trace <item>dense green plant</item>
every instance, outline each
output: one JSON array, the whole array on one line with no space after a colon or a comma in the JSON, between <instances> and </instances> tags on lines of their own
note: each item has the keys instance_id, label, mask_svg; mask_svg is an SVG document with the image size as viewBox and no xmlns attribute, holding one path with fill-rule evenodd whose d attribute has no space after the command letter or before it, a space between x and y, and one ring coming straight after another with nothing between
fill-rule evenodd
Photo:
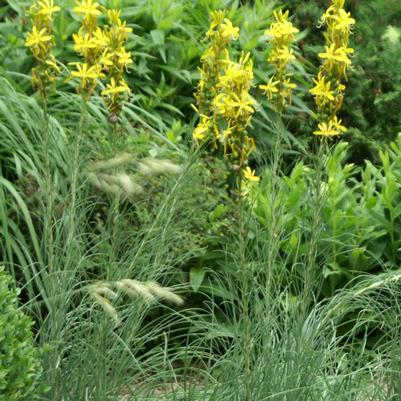
<instances>
[{"instance_id":1,"label":"dense green plant","mask_svg":"<svg viewBox=\"0 0 401 401\"><path fill-rule=\"evenodd\" d=\"M43 388L40 381L42 370L39 352L33 345L33 338L31 330L32 322L18 307L16 294L12 287L12 281L10 276L4 271L4 267L0 267L0 399L14 401L30 401L39 400L40 393Z\"/></svg>"},{"instance_id":2,"label":"dense green plant","mask_svg":"<svg viewBox=\"0 0 401 401\"><path fill-rule=\"evenodd\" d=\"M318 269L314 272L324 280L321 296L329 296L359 275L367 273L375 273L397 268L400 260L398 249L399 243L401 210L399 206L398 195L401 180L398 176L401 144L399 139L387 149L380 152L381 165L375 166L369 161L363 168L347 162L348 144L342 141L324 158L322 183L320 183L321 203L319 210L320 220L319 236L317 250ZM296 269L302 278L301 266L296 266L297 260L307 257L310 247L312 215L315 211L313 190L316 168L308 166L301 162L294 167L289 175L280 177L275 198L271 198L272 185L271 172L266 169L260 188L255 187L251 204L260 224L267 227L271 224L273 211L276 217L277 233L280 237L280 256L285 261L283 266L279 264L276 268Z\"/></svg>"}]
</instances>

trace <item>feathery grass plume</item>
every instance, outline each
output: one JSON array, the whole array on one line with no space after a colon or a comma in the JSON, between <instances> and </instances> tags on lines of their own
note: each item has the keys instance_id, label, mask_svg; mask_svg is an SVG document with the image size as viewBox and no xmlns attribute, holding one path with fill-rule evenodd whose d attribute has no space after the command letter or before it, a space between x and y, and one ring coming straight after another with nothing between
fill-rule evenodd
<instances>
[{"instance_id":1,"label":"feathery grass plume","mask_svg":"<svg viewBox=\"0 0 401 401\"><path fill-rule=\"evenodd\" d=\"M101 14L99 3L89 0L82 0L77 2L73 10L76 13L83 16L82 24L77 34L73 34L74 48L77 53L83 58L82 62L78 62L70 63L76 66L76 70L71 72L70 79L76 78L81 80L77 90L83 97L87 101L91 97L97 86L99 79L106 77L102 71L104 66L102 56L108 44L108 39L104 32L97 24L97 19Z\"/></svg>"},{"instance_id":2,"label":"feathery grass plume","mask_svg":"<svg viewBox=\"0 0 401 401\"><path fill-rule=\"evenodd\" d=\"M101 61L104 71L107 73L108 81L106 88L101 92L110 115L110 122L116 122L122 107L122 102L124 95L129 94L130 89L124 78L124 74L130 64L132 64L132 57L131 52L127 52L124 46L129 34L133 29L126 27L126 22L121 20L119 10L108 10L108 24L104 30L104 35L107 40L107 46L102 56Z\"/></svg>"},{"instance_id":3,"label":"feathery grass plume","mask_svg":"<svg viewBox=\"0 0 401 401\"><path fill-rule=\"evenodd\" d=\"M154 175L163 173L174 174L180 174L183 170L181 166L176 164L169 160L158 159L150 158L146 158L141 160L138 164L139 171L144 175Z\"/></svg>"},{"instance_id":4,"label":"feathery grass plume","mask_svg":"<svg viewBox=\"0 0 401 401\"><path fill-rule=\"evenodd\" d=\"M355 22L350 13L345 11L344 6L345 0L333 0L330 6L323 15L320 21L321 26L326 26L327 29L324 35L326 43L324 52L319 53L319 58L323 60L318 73L317 79L314 79L315 86L309 91L314 97L317 108L318 120L319 121L318 128L314 133L316 135L330 137L340 135L348 130L342 124L342 120L337 117L337 113L341 108L346 87L343 82L347 80L347 71L351 65L350 55L354 54L354 49L348 47L350 34Z\"/></svg>"},{"instance_id":5,"label":"feathery grass plume","mask_svg":"<svg viewBox=\"0 0 401 401\"><path fill-rule=\"evenodd\" d=\"M210 42L210 46L205 51L201 58L200 78L195 95L196 103L196 107L194 106L200 117L200 121L192 134L195 141L203 142L212 139L213 131L211 117L213 100L217 94L217 90L216 86L228 60L229 54L227 49L231 42L237 40L239 36L239 28L233 26L232 22L226 17L225 11L219 11L211 12L211 23L209 29L205 35Z\"/></svg>"},{"instance_id":6,"label":"feathery grass plume","mask_svg":"<svg viewBox=\"0 0 401 401\"><path fill-rule=\"evenodd\" d=\"M32 30L27 34L25 46L29 47L38 65L32 69L32 83L34 88L40 92L42 96L46 98L46 87L53 82L60 70L52 53L54 43L53 30L53 15L60 10L60 7L56 6L52 0L36 0L30 8L29 12L32 22Z\"/></svg>"},{"instance_id":7,"label":"feathery grass plume","mask_svg":"<svg viewBox=\"0 0 401 401\"><path fill-rule=\"evenodd\" d=\"M273 101L278 112L282 112L285 106L291 102L292 92L297 86L291 79L292 75L289 71L290 64L295 58L292 48L295 36L299 31L288 19L289 15L289 10L283 13L281 9L279 12L274 12L274 18L275 20L265 32L268 36L272 46L272 49L267 60L275 67L275 74L269 80L267 84L258 86L266 93L269 100Z\"/></svg>"},{"instance_id":8,"label":"feathery grass plume","mask_svg":"<svg viewBox=\"0 0 401 401\"><path fill-rule=\"evenodd\" d=\"M134 177L131 176L125 173L121 173L113 175L109 174L96 174L92 172L88 174L88 181L96 188L106 193L118 195L125 199L128 199L133 196L141 194L145 191L142 186L135 182Z\"/></svg>"},{"instance_id":9,"label":"feathery grass plume","mask_svg":"<svg viewBox=\"0 0 401 401\"><path fill-rule=\"evenodd\" d=\"M179 306L183 304L184 300L169 288L163 287L156 283L151 281L143 283L133 279L123 279L116 281L104 282L100 282L89 285L86 289L91 297L99 304L104 311L118 326L122 323L116 308L111 302L116 302L121 294L125 294L131 297L140 297L144 300L150 302L156 301L158 298L162 300Z\"/></svg>"},{"instance_id":10,"label":"feathery grass plume","mask_svg":"<svg viewBox=\"0 0 401 401\"><path fill-rule=\"evenodd\" d=\"M169 160L146 158L137 161L133 155L128 153L123 153L104 161L99 161L89 166L87 171L88 177L88 181L96 188L104 192L112 194L117 194L126 199L144 193L144 188L136 182L136 177L124 172L117 173L115 169L120 169L127 168L131 169L135 166L138 172L144 176L152 176L162 174L178 174L182 172L182 167ZM115 172L106 173L111 170Z\"/></svg>"}]
</instances>

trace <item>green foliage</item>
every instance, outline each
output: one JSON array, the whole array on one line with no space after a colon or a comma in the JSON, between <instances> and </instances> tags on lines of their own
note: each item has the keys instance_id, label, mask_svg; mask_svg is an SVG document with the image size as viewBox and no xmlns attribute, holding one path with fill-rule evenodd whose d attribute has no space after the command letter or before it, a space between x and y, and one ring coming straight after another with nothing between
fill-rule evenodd
<instances>
[{"instance_id":1,"label":"green foliage","mask_svg":"<svg viewBox=\"0 0 401 401\"><path fill-rule=\"evenodd\" d=\"M39 353L37 349L33 347L33 340L31 331L32 321L18 308L16 295L11 289L12 280L10 276L6 274L2 266L0 269L0 398L8 401L30 401L39 400L41 390L40 379L42 372Z\"/></svg>"},{"instance_id":2,"label":"green foliage","mask_svg":"<svg viewBox=\"0 0 401 401\"><path fill-rule=\"evenodd\" d=\"M273 218L277 219L277 232L279 236L280 257L283 262L276 268L295 269L303 278L302 267L308 257L314 228L311 224L316 208L316 185L318 185L319 204L318 209L319 232L317 244L317 259L318 267L315 273L323 282L323 287L319 296L330 297L337 290L342 288L354 279L368 273L378 273L397 268L401 260L398 250L400 246L401 212L399 195L401 184L400 167L401 137L387 149L380 152L381 163L377 167L367 161L363 168L347 162L348 144L341 141L324 159L323 163L310 167L301 162L296 165L288 176L281 177L276 189L272 188L271 171L265 171L261 187L254 190L253 209L260 223L268 228ZM316 184L316 171L323 167L323 180ZM297 262L302 261L301 265L296 267ZM274 197L269 194L276 190Z\"/></svg>"}]
</instances>

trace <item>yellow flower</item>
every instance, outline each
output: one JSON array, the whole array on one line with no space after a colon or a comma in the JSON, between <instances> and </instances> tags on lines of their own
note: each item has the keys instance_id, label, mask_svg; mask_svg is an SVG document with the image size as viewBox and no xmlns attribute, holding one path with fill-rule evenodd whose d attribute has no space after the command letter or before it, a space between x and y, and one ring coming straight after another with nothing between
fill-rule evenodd
<instances>
[{"instance_id":1,"label":"yellow flower","mask_svg":"<svg viewBox=\"0 0 401 401\"><path fill-rule=\"evenodd\" d=\"M99 9L100 5L96 2L93 2L93 0L81 0L81 2L77 2L77 4L74 8L73 10L78 14L83 14L85 18L92 17L97 17L101 15L101 11Z\"/></svg>"},{"instance_id":2,"label":"yellow flower","mask_svg":"<svg viewBox=\"0 0 401 401\"><path fill-rule=\"evenodd\" d=\"M255 175L255 171L250 168L251 167L246 167L243 171L243 175L245 179L251 182L259 182L261 178Z\"/></svg>"},{"instance_id":3,"label":"yellow flower","mask_svg":"<svg viewBox=\"0 0 401 401\"><path fill-rule=\"evenodd\" d=\"M60 69L56 62L57 61L53 58L55 57L52 57L48 60L46 60L46 64L54 70L55 72L60 73Z\"/></svg>"},{"instance_id":4,"label":"yellow flower","mask_svg":"<svg viewBox=\"0 0 401 401\"><path fill-rule=\"evenodd\" d=\"M320 53L318 54L320 58L325 59L326 59L329 64L331 65L337 62L343 63L347 65L351 65L351 61L348 57L348 54L351 54L355 51L351 48L347 48L343 46L336 48L335 44L334 43L329 46L325 46L325 52Z\"/></svg>"},{"instance_id":5,"label":"yellow flower","mask_svg":"<svg viewBox=\"0 0 401 401\"><path fill-rule=\"evenodd\" d=\"M350 12L346 12L344 9L340 8L337 15L333 15L333 18L336 22L335 26L334 24L334 29L339 30L348 30L353 26L354 26L356 22L354 18L351 17L351 13Z\"/></svg>"},{"instance_id":6,"label":"yellow flower","mask_svg":"<svg viewBox=\"0 0 401 401\"><path fill-rule=\"evenodd\" d=\"M335 5L338 8L343 8L345 3L345 0L333 0L334 7Z\"/></svg>"},{"instance_id":7,"label":"yellow flower","mask_svg":"<svg viewBox=\"0 0 401 401\"><path fill-rule=\"evenodd\" d=\"M210 120L209 116L201 115L201 120L193 132L193 138L198 141L202 141L209 136L211 129L210 124Z\"/></svg>"},{"instance_id":8,"label":"yellow flower","mask_svg":"<svg viewBox=\"0 0 401 401\"><path fill-rule=\"evenodd\" d=\"M90 66L89 67L87 63L80 64L82 63L75 63L76 65L77 70L71 72L71 76L75 78L79 78L81 81L81 85L84 87L89 84L90 85L97 81L99 78L103 78L105 76L104 75L100 70L99 66Z\"/></svg>"},{"instance_id":9,"label":"yellow flower","mask_svg":"<svg viewBox=\"0 0 401 401\"><path fill-rule=\"evenodd\" d=\"M342 125L341 126L342 120L337 118L335 115L332 119L326 122L321 122L318 126L318 130L314 131L314 134L320 136L324 136L331 137L340 135L348 130L347 129L347 128Z\"/></svg>"},{"instance_id":10,"label":"yellow flower","mask_svg":"<svg viewBox=\"0 0 401 401\"><path fill-rule=\"evenodd\" d=\"M110 82L102 92L103 97L104 96L111 96L113 99L117 97L122 93L126 92L130 92L130 88L128 86L125 81L121 80L117 83L114 78L111 78Z\"/></svg>"},{"instance_id":11,"label":"yellow flower","mask_svg":"<svg viewBox=\"0 0 401 401\"><path fill-rule=\"evenodd\" d=\"M87 56L89 51L92 49L97 49L98 45L94 37L88 34L83 35L79 33L80 34L73 34L74 48L76 52L81 54L85 57Z\"/></svg>"},{"instance_id":12,"label":"yellow flower","mask_svg":"<svg viewBox=\"0 0 401 401\"><path fill-rule=\"evenodd\" d=\"M41 47L45 45L45 43L46 43L52 40L51 36L47 34L47 30L44 28L39 31L38 30L36 26L33 26L32 31L28 34L26 39L25 46L30 47Z\"/></svg>"},{"instance_id":13,"label":"yellow flower","mask_svg":"<svg viewBox=\"0 0 401 401\"><path fill-rule=\"evenodd\" d=\"M125 68L134 61L132 60L131 56L131 52L128 52L124 49L126 48L121 48L121 50L115 54L118 56L118 61L119 65L123 68Z\"/></svg>"},{"instance_id":14,"label":"yellow flower","mask_svg":"<svg viewBox=\"0 0 401 401\"><path fill-rule=\"evenodd\" d=\"M264 91L267 95L269 100L272 100L274 94L278 93L278 91L279 91L277 87L280 83L280 81L276 80L274 76L270 78L268 83L265 85L259 85L259 88Z\"/></svg>"},{"instance_id":15,"label":"yellow flower","mask_svg":"<svg viewBox=\"0 0 401 401\"><path fill-rule=\"evenodd\" d=\"M284 88L292 92L292 90L296 89L297 88L297 84L293 82L291 82L291 79L289 77L282 81L282 83Z\"/></svg>"},{"instance_id":16,"label":"yellow flower","mask_svg":"<svg viewBox=\"0 0 401 401\"><path fill-rule=\"evenodd\" d=\"M103 30L99 27L98 26L93 34L93 40L96 44L99 49L102 49L108 46L109 45L109 41L108 37Z\"/></svg>"},{"instance_id":17,"label":"yellow flower","mask_svg":"<svg viewBox=\"0 0 401 401\"><path fill-rule=\"evenodd\" d=\"M343 133L347 131L347 128L341 124L342 122L342 120L337 118L337 116L334 116L330 121L330 122L335 129L340 132Z\"/></svg>"},{"instance_id":18,"label":"yellow flower","mask_svg":"<svg viewBox=\"0 0 401 401\"><path fill-rule=\"evenodd\" d=\"M295 56L293 55L293 51L287 47L282 47L277 49L273 49L273 50L270 55L268 61L273 64L278 66L278 68L282 68L287 65L290 61L295 60Z\"/></svg>"},{"instance_id":19,"label":"yellow flower","mask_svg":"<svg viewBox=\"0 0 401 401\"><path fill-rule=\"evenodd\" d=\"M38 2L38 9L37 14L45 16L45 18L51 19L52 18L54 13L60 11L60 7L59 6L55 6L53 0L43 0Z\"/></svg>"},{"instance_id":20,"label":"yellow flower","mask_svg":"<svg viewBox=\"0 0 401 401\"><path fill-rule=\"evenodd\" d=\"M296 88L296 84L290 80L292 74L288 71L291 64L295 59L291 46L295 38L295 34L300 31L288 20L289 16L289 11L283 12L282 10L274 13L274 21L265 32L272 46L267 61L275 67L275 73L266 85L260 85L260 89L264 90L269 100L273 100L275 107L278 112L282 112L286 104L290 103L292 95L292 91Z\"/></svg>"},{"instance_id":21,"label":"yellow flower","mask_svg":"<svg viewBox=\"0 0 401 401\"><path fill-rule=\"evenodd\" d=\"M289 13L288 9L284 14L281 9L278 13L274 11L274 17L276 22L272 23L269 29L265 30L265 34L271 37L278 42L285 43L290 42L294 40L294 35L300 31L288 20Z\"/></svg>"},{"instance_id":22,"label":"yellow flower","mask_svg":"<svg viewBox=\"0 0 401 401\"><path fill-rule=\"evenodd\" d=\"M117 25L122 21L120 20L121 10L111 9L110 9L107 12L107 14L108 18L112 25L113 24Z\"/></svg>"},{"instance_id":23,"label":"yellow flower","mask_svg":"<svg viewBox=\"0 0 401 401\"><path fill-rule=\"evenodd\" d=\"M229 40L237 40L239 37L239 29L238 27L234 27L232 23L229 19L225 18L223 23L222 23L220 27L221 35L225 38Z\"/></svg>"},{"instance_id":24,"label":"yellow flower","mask_svg":"<svg viewBox=\"0 0 401 401\"><path fill-rule=\"evenodd\" d=\"M99 62L103 67L106 70L114 65L113 58L113 54L107 52L107 50L105 50L101 56L99 60Z\"/></svg>"},{"instance_id":25,"label":"yellow flower","mask_svg":"<svg viewBox=\"0 0 401 401\"><path fill-rule=\"evenodd\" d=\"M325 76L319 76L317 81L314 78L315 86L315 87L310 90L310 93L317 98L317 103L318 101L320 107L331 101L334 101L334 96L332 91L331 90L331 82L325 82Z\"/></svg>"}]
</instances>

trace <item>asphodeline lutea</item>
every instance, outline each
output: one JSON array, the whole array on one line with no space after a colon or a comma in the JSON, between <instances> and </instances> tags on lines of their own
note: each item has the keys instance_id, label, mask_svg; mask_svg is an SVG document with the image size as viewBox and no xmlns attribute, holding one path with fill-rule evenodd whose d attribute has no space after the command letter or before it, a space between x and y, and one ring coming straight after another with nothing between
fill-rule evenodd
<instances>
[{"instance_id":1,"label":"asphodeline lutea","mask_svg":"<svg viewBox=\"0 0 401 401\"><path fill-rule=\"evenodd\" d=\"M253 77L253 64L249 53L243 53L238 61L233 61L230 56L229 44L239 38L239 28L234 26L226 16L224 11L216 11L211 14L211 24L206 36L210 43L209 47L205 51L201 59L200 79L195 96L197 103L195 108L199 115L200 120L193 133L194 140L198 143L210 143L214 149L221 150L224 155L239 172L247 165L249 155L255 148L254 139L247 134L247 130L254 112L255 102L250 93Z\"/></svg>"},{"instance_id":2,"label":"asphodeline lutea","mask_svg":"<svg viewBox=\"0 0 401 401\"><path fill-rule=\"evenodd\" d=\"M320 21L320 25L326 27L325 38L325 47L323 52L319 53L319 57L322 61L317 77L314 81L315 86L309 91L314 97L317 109L318 129L314 131L314 134L319 136L330 137L338 136L347 131L347 129L337 115L342 105L346 87L344 83L347 79L347 72L352 64L350 56L354 53L354 49L349 47L349 38L355 23L355 19L344 8L345 0L333 0L332 3L323 15Z\"/></svg>"},{"instance_id":3,"label":"asphodeline lutea","mask_svg":"<svg viewBox=\"0 0 401 401\"><path fill-rule=\"evenodd\" d=\"M295 56L292 48L295 36L299 31L289 20L289 11L284 12L280 11L274 13L274 21L265 32L272 47L267 60L275 69L274 75L270 77L267 83L259 86L266 94L268 98L274 105L278 112L282 112L285 106L291 102L292 92L298 86L292 81L291 65L295 59Z\"/></svg>"},{"instance_id":4,"label":"asphodeline lutea","mask_svg":"<svg viewBox=\"0 0 401 401\"><path fill-rule=\"evenodd\" d=\"M122 107L122 102L126 96L130 93L130 89L124 78L124 74L131 63L133 62L131 52L127 52L125 48L125 43L128 38L128 34L133 30L126 26L126 22L121 20L119 10L108 10L108 24L104 30L104 34L107 39L107 45L102 57L101 62L104 70L107 75L108 81L106 88L102 91L102 95L110 115L110 121L116 121Z\"/></svg>"},{"instance_id":5,"label":"asphodeline lutea","mask_svg":"<svg viewBox=\"0 0 401 401\"><path fill-rule=\"evenodd\" d=\"M201 57L200 78L195 95L196 102L196 106L194 106L200 117L200 120L192 135L195 141L200 142L211 140L213 143L212 112L211 104L217 93L217 84L229 58L228 48L231 42L237 40L239 36L239 28L233 26L232 22L226 17L224 11L216 11L211 13L211 23L209 29L206 34L206 38L209 42L209 45Z\"/></svg>"},{"instance_id":6,"label":"asphodeline lutea","mask_svg":"<svg viewBox=\"0 0 401 401\"><path fill-rule=\"evenodd\" d=\"M98 26L97 19L101 15L100 4L91 0L82 0L77 2L73 10L77 14L82 17L82 23L78 33L73 34L74 48L77 53L82 57L82 61L71 63L75 66L75 70L71 72L71 78L80 80L77 90L86 101L91 97L97 86L99 80L105 77L103 70L102 57L108 44L108 40L102 29Z\"/></svg>"},{"instance_id":7,"label":"asphodeline lutea","mask_svg":"<svg viewBox=\"0 0 401 401\"><path fill-rule=\"evenodd\" d=\"M55 58L52 54L52 50L54 45L53 28L53 22L54 14L60 10L60 7L54 4L53 0L38 0L33 3L29 10L32 23L32 29L27 35L25 44L31 51L38 65L32 69L32 83L35 89L41 92L42 96L46 97L46 89L55 79L60 70Z\"/></svg>"}]
</instances>

